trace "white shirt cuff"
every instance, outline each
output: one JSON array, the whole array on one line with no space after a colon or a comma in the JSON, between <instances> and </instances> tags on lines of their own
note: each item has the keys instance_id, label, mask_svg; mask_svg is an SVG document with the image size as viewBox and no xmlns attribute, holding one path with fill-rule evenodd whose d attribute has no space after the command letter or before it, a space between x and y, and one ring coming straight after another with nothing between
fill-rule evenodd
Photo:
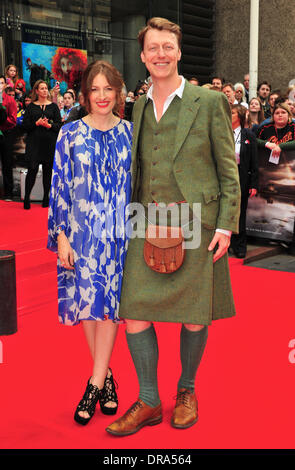
<instances>
[{"instance_id":1,"label":"white shirt cuff","mask_svg":"<svg viewBox=\"0 0 295 470\"><path fill-rule=\"evenodd\" d=\"M220 229L216 229L216 232L219 232L224 234L229 237L231 237L232 232L227 230Z\"/></svg>"}]
</instances>

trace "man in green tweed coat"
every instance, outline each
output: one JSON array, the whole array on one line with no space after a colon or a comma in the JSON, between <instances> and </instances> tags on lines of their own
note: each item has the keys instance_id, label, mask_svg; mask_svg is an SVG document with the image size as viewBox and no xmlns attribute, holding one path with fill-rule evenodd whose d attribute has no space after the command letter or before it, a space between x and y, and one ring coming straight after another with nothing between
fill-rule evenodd
<instances>
[{"instance_id":1,"label":"man in green tweed coat","mask_svg":"<svg viewBox=\"0 0 295 470\"><path fill-rule=\"evenodd\" d=\"M133 192L132 201L140 203L146 208L152 203L179 203L185 201L189 204L192 216L195 203L201 203L201 242L199 248L186 250L184 262L178 270L170 274L155 272L143 261L143 239L135 238L130 241L124 272L120 309L120 316L126 320L127 328L126 334L128 345L137 373L140 389L139 398L124 415L106 429L109 433L118 436L133 434L146 425L156 425L162 421L162 411L157 382L158 346L153 321L181 323L180 350L182 370L177 386L177 398L171 421L173 427L181 429L188 428L197 422L198 416L197 401L195 394L195 377L206 343L209 324L216 319L231 317L235 312L229 273L227 254L231 233L238 231L240 196L238 172L235 157L229 105L224 94L189 84L178 72L177 66L181 56L180 46L181 34L179 26L164 18L152 18L139 34L138 38L142 48L141 57L149 72L153 83L147 94L136 103L133 116L134 124L132 172Z\"/></svg>"}]
</instances>

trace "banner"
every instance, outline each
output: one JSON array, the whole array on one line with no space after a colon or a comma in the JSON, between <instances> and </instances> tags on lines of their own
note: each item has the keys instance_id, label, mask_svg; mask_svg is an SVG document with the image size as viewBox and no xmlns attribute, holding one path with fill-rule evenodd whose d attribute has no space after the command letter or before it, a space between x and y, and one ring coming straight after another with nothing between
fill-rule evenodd
<instances>
[{"instance_id":1,"label":"banner","mask_svg":"<svg viewBox=\"0 0 295 470\"><path fill-rule=\"evenodd\" d=\"M271 163L269 160L270 156L270 151L266 149L259 149L258 155L259 161L259 193L257 197L249 198L247 213L247 234L257 237L285 242L292 242L294 238L295 206L295 151L281 152L280 158L278 164Z\"/></svg>"},{"instance_id":2,"label":"banner","mask_svg":"<svg viewBox=\"0 0 295 470\"><path fill-rule=\"evenodd\" d=\"M86 49L86 34L82 32L75 31L62 29L58 28L47 27L36 25L22 24L22 42L28 43L62 47L78 49Z\"/></svg>"},{"instance_id":3,"label":"banner","mask_svg":"<svg viewBox=\"0 0 295 470\"><path fill-rule=\"evenodd\" d=\"M85 35L70 31L31 25L22 25L22 58L23 78L26 84L26 90L31 90L37 80L41 79L47 82L49 88L55 87L56 81L60 81L60 90L62 94L69 88L74 90L77 93L80 89L82 74L87 65L87 51L79 47L86 44Z\"/></svg>"}]
</instances>

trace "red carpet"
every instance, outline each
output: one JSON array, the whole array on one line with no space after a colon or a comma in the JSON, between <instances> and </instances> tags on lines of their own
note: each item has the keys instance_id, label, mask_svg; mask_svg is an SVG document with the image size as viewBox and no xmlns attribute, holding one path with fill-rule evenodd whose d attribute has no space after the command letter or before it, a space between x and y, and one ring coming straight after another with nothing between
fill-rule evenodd
<instances>
[{"instance_id":1,"label":"red carpet","mask_svg":"<svg viewBox=\"0 0 295 470\"><path fill-rule=\"evenodd\" d=\"M0 366L0 449L138 449L223 449L294 448L294 380L295 364L289 360L290 342L295 337L294 316L294 288L295 274L265 270L243 266L240 260L230 259L232 281L238 315L234 318L215 322L209 329L208 343L196 380L199 405L199 422L189 430L174 430L169 423L180 370L179 353L179 325L156 324L160 352L159 369L159 388L164 407L164 420L160 425L143 429L135 435L123 438L110 437L104 430L113 418L102 415L98 409L92 421L85 427L81 427L72 420L75 407L80 399L91 371L91 361L81 328L58 325L57 313L55 256L46 250L47 210L33 203L31 211L24 211L21 204L0 201L1 220L0 249L16 250L18 317L18 333L1 337L3 356ZM136 376L124 336L125 327L121 325L111 364L119 387L119 416L135 401L138 391Z\"/></svg>"}]
</instances>

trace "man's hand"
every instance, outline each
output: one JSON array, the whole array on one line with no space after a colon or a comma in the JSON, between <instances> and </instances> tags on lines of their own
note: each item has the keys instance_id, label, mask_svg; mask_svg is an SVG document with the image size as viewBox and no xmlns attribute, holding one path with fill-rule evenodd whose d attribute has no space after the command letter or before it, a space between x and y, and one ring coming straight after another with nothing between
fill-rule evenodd
<instances>
[{"instance_id":1,"label":"man's hand","mask_svg":"<svg viewBox=\"0 0 295 470\"><path fill-rule=\"evenodd\" d=\"M208 251L213 251L216 245L218 244L218 246L217 250L213 256L213 263L214 263L226 253L230 244L230 237L220 232L216 232L208 248Z\"/></svg>"}]
</instances>

